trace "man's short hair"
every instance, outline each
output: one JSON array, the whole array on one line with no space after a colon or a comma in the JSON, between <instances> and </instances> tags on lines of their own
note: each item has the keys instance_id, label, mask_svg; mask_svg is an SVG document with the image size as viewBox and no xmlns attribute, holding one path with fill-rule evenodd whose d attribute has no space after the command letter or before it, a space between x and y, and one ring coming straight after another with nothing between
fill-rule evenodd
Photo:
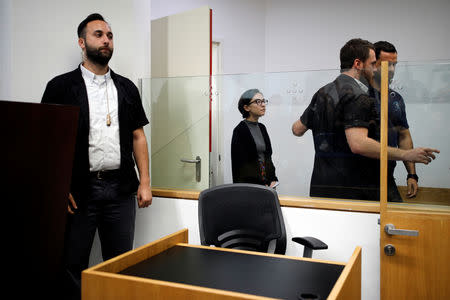
<instances>
[{"instance_id":1,"label":"man's short hair","mask_svg":"<svg viewBox=\"0 0 450 300\"><path fill-rule=\"evenodd\" d=\"M86 36L86 27L89 22L98 20L106 22L103 17L103 16L97 13L93 13L88 16L80 23L78 27L77 32L79 38L85 38Z\"/></svg>"},{"instance_id":2,"label":"man's short hair","mask_svg":"<svg viewBox=\"0 0 450 300\"><path fill-rule=\"evenodd\" d=\"M386 41L379 41L375 43L374 43L376 59L378 60L380 55L380 53L381 51L389 53L397 53L397 51L394 45Z\"/></svg>"},{"instance_id":3,"label":"man's short hair","mask_svg":"<svg viewBox=\"0 0 450 300\"><path fill-rule=\"evenodd\" d=\"M368 41L358 38L349 40L340 50L340 55L341 71L347 70L352 68L355 59L359 59L364 62L369 58L370 49L375 50L374 45Z\"/></svg>"},{"instance_id":4,"label":"man's short hair","mask_svg":"<svg viewBox=\"0 0 450 300\"><path fill-rule=\"evenodd\" d=\"M244 106L249 104L252 99L257 93L262 93L257 89L250 89L246 91L241 95L241 96L238 103L238 109L242 115L243 118L247 118L249 116L249 112L244 109Z\"/></svg>"}]
</instances>

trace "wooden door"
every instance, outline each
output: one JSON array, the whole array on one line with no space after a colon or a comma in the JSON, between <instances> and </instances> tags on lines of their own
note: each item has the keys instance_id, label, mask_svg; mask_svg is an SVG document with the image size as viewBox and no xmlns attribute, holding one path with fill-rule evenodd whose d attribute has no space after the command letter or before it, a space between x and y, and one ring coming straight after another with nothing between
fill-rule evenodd
<instances>
[{"instance_id":1,"label":"wooden door","mask_svg":"<svg viewBox=\"0 0 450 300\"><path fill-rule=\"evenodd\" d=\"M450 175L448 168L450 164L450 159L441 149L441 154L429 166L420 166L421 174L432 177L440 168L444 168L439 177L443 179L443 186L437 189L439 193L427 193L425 187L422 192L423 203L410 203L406 200L399 204L387 203L387 182L386 178L387 168L386 136L387 100L387 64L383 64L384 83L382 91L382 110L381 115L382 125L381 180L380 221L380 290L381 299L450 299L450 201L449 197ZM427 130L427 126L436 126L435 122L447 123L446 119L436 118L436 114L422 115L422 130ZM447 109L450 105L449 98L447 103L440 103L424 102L428 112ZM450 142L449 134L447 130L447 138L440 147L446 148ZM419 76L414 72L415 77L427 78L429 76ZM391 227L390 233L388 232L387 227ZM431 105L439 105L436 109ZM419 144L425 144L424 140ZM430 203L440 203L436 205Z\"/></svg>"},{"instance_id":2,"label":"wooden door","mask_svg":"<svg viewBox=\"0 0 450 300\"><path fill-rule=\"evenodd\" d=\"M414 211L410 208L396 210L391 208L382 215L380 247L381 265L381 299L450 299L450 215L450 211ZM390 235L383 231L386 224L394 224L395 228L416 230L419 236ZM390 245L395 248L395 254L389 257L383 250Z\"/></svg>"}]
</instances>

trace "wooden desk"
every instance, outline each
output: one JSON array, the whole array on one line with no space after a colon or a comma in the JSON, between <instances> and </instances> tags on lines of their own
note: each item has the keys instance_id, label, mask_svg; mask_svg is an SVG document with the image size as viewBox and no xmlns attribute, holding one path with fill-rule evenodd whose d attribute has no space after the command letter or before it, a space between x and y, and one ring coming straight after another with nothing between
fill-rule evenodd
<instances>
[{"instance_id":1,"label":"wooden desk","mask_svg":"<svg viewBox=\"0 0 450 300\"><path fill-rule=\"evenodd\" d=\"M361 299L361 248L357 247L347 264L279 255L201 246L188 245L187 228L178 232L107 261L84 271L82 275L82 300L101 299L269 299L303 299L299 296L323 294L319 299Z\"/></svg>"}]
</instances>

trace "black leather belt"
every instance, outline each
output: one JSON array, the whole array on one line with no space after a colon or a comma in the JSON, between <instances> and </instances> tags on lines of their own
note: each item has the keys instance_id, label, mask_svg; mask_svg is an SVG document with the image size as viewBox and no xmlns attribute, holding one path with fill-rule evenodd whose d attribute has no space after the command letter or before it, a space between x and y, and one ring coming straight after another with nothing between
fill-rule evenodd
<instances>
[{"instance_id":1,"label":"black leather belt","mask_svg":"<svg viewBox=\"0 0 450 300\"><path fill-rule=\"evenodd\" d=\"M120 170L118 169L114 170L103 170L90 172L90 176L92 177L96 177L98 179L105 179L118 177L120 173Z\"/></svg>"}]
</instances>

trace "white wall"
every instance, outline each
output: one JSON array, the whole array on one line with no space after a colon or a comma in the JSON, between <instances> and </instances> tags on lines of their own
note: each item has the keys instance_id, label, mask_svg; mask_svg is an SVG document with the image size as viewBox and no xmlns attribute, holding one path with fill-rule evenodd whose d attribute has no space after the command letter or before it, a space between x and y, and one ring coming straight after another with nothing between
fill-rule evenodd
<instances>
[{"instance_id":1,"label":"white wall","mask_svg":"<svg viewBox=\"0 0 450 300\"><path fill-rule=\"evenodd\" d=\"M450 0L432 0L428 1L412 0L381 0L377 1L365 0L316 1L304 0L266 0L267 6L266 15L266 71L270 72L327 69L334 69L339 68L339 49L351 38L360 37L373 42L380 40L386 40L391 42L397 47L400 61L414 61L442 59L449 59L450 40L447 35L450 27Z\"/></svg>"},{"instance_id":2,"label":"white wall","mask_svg":"<svg viewBox=\"0 0 450 300\"><path fill-rule=\"evenodd\" d=\"M0 40L2 41L0 44L0 68L2 72L0 83L0 100L11 99L11 80L10 76L11 72L11 44L7 41L11 40L12 29L11 14L10 15L11 9L12 1L6 1L2 0L0 3Z\"/></svg>"},{"instance_id":3,"label":"white wall","mask_svg":"<svg viewBox=\"0 0 450 300\"><path fill-rule=\"evenodd\" d=\"M1 87L0 94L0 99L7 100L30 102L40 102L44 90L47 82L56 75L73 70L81 61L81 51L77 43L77 26L85 17L94 12L102 14L111 25L114 35L115 49L110 65L116 72L129 78L137 83L139 77L150 77L150 2L144 0L122 1L115 1L113 6L110 1L103 0L95 1L67 1L48 0L36 1L16 0L12 1L2 0L1 5L2 26L0 30L2 39L1 54L1 60L2 72L0 76Z\"/></svg>"},{"instance_id":4,"label":"white wall","mask_svg":"<svg viewBox=\"0 0 450 300\"><path fill-rule=\"evenodd\" d=\"M266 69L264 68L265 50L265 1L261 0L182 0L151 0L151 16L152 20L207 5L212 9L213 15L212 30L213 28L213 41L217 41L222 43L223 63L223 73L230 74L256 72L262 72Z\"/></svg>"},{"instance_id":5,"label":"white wall","mask_svg":"<svg viewBox=\"0 0 450 300\"><path fill-rule=\"evenodd\" d=\"M339 67L339 50L346 41L354 37L360 37L371 41L388 40L396 45L400 61L417 61L443 59L449 59L450 40L448 36L450 5L449 0L382 0L378 1L362 0L319 1L300 0L152 0L152 19L158 18L206 5L213 9L213 40L223 41L224 74L310 70L335 69Z\"/></svg>"}]
</instances>

